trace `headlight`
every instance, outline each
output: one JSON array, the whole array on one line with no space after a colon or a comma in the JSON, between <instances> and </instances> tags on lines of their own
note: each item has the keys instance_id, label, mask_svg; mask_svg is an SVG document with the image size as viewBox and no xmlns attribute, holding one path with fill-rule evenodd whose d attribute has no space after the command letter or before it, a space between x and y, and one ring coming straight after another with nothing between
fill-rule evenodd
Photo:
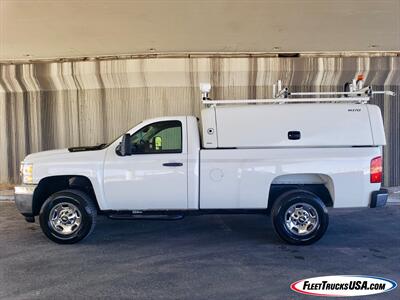
<instances>
[{"instance_id":1,"label":"headlight","mask_svg":"<svg viewBox=\"0 0 400 300\"><path fill-rule=\"evenodd\" d=\"M21 166L21 172L22 180L24 184L29 184L33 183L33 165L28 163L22 163Z\"/></svg>"}]
</instances>

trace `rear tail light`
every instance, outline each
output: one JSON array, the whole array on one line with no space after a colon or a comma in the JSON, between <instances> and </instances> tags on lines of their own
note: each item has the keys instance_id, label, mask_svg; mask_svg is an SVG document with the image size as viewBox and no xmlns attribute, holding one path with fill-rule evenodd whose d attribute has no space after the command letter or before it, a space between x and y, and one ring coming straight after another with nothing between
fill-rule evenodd
<instances>
[{"instance_id":1,"label":"rear tail light","mask_svg":"<svg viewBox=\"0 0 400 300\"><path fill-rule=\"evenodd\" d=\"M381 183L382 181L382 157L380 156L371 160L370 169L370 182L373 183Z\"/></svg>"}]
</instances>

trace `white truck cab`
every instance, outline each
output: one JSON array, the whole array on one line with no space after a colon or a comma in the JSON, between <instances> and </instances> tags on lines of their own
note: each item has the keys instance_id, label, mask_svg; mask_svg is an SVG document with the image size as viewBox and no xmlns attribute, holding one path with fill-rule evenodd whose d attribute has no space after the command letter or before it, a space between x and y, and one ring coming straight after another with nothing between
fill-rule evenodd
<instances>
[{"instance_id":1,"label":"white truck cab","mask_svg":"<svg viewBox=\"0 0 400 300\"><path fill-rule=\"evenodd\" d=\"M112 143L91 147L79 147L29 154L21 164L22 185L15 187L16 205L27 221L33 222L38 214L42 231L52 240L59 243L76 243L93 231L97 213L104 214L113 219L142 219L162 216L167 219L196 214L219 213L250 213L271 214L275 231L286 242L294 244L309 244L321 238L328 226L328 207L374 207L386 205L387 192L381 188L382 172L382 146L386 144L381 112L377 106L366 104L373 91L353 81L353 89L338 95L347 97L327 98L319 93L306 93L302 96L319 95L319 98L296 98L280 86L272 99L260 100L209 100L207 91L203 91L203 101L206 106L201 113L201 125L194 116L176 116L151 119L140 123Z\"/></svg>"}]
</instances>

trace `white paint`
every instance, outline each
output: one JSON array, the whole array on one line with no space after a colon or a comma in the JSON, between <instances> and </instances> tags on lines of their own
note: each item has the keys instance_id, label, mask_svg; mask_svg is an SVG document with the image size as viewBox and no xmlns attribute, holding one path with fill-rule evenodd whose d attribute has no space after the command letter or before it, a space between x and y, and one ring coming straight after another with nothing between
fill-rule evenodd
<instances>
[{"instance_id":1,"label":"white paint","mask_svg":"<svg viewBox=\"0 0 400 300\"><path fill-rule=\"evenodd\" d=\"M187 208L190 209L198 209L199 205L199 181L200 159L199 155L200 147L200 136L196 117L188 116L187 119L187 132L184 127L182 132L186 131L186 135L188 142L187 149L187 179L188 185Z\"/></svg>"},{"instance_id":2,"label":"white paint","mask_svg":"<svg viewBox=\"0 0 400 300\"><path fill-rule=\"evenodd\" d=\"M329 187L329 180L325 180L334 200L334 207L368 207L370 192L380 189L380 184L370 184L369 168L371 159L381 154L381 147L353 148L305 148L283 149L250 149L202 150L200 158L200 182L201 208L266 208L268 203L268 196L271 183L280 176L285 175L296 175L303 179L303 183L311 183L308 177L304 178L304 174L321 174L332 181L333 189ZM209 173L216 168L221 169L224 175L220 181L215 181ZM299 179L294 183L300 183Z\"/></svg>"},{"instance_id":3,"label":"white paint","mask_svg":"<svg viewBox=\"0 0 400 300\"><path fill-rule=\"evenodd\" d=\"M203 122L203 148L228 148L232 147L241 148L284 147L332 147L355 146L380 146L385 144L385 138L382 119L379 108L375 105L355 104L320 104L256 105L216 106L203 110L202 114ZM290 140L287 135L291 131L300 131L302 137L297 140ZM208 128L216 128L216 136L207 134Z\"/></svg>"},{"instance_id":4,"label":"white paint","mask_svg":"<svg viewBox=\"0 0 400 300\"><path fill-rule=\"evenodd\" d=\"M52 176L74 175L85 176L90 180L93 186L100 209L107 209L108 206L104 198L103 183L103 173L104 161L106 150L91 151L83 152L70 152L66 149L59 150L45 151L28 155L24 160L25 163L33 163L33 183L37 184L44 178Z\"/></svg>"},{"instance_id":5,"label":"white paint","mask_svg":"<svg viewBox=\"0 0 400 300\"><path fill-rule=\"evenodd\" d=\"M150 123L178 119L182 124L182 153L149 154L118 156L115 151L122 138L117 140L104 150L80 152L69 152L65 149L37 153L27 156L24 161L33 164L33 183L38 184L40 180L49 176L68 175L86 176L92 183L100 208L104 210L146 210L169 209L181 210L205 208L210 209L267 208L270 186L274 183L322 183L327 187L332 197L335 207L368 207L371 191L379 190L380 184L370 184L370 160L382 154L381 146L385 141L379 109L372 105L328 104L293 104L287 105L220 107L203 110L203 127L214 126L218 140L211 140L214 147L245 147L241 149L201 149L197 121L194 117L178 116L165 117L146 120L128 131L131 135ZM301 130L303 139L297 141L287 141L288 130ZM162 166L169 162L181 162L183 166L173 167ZM203 141L207 141L205 133L203 128ZM358 109L350 113L348 109ZM351 147L354 145L367 147Z\"/></svg>"},{"instance_id":6,"label":"white paint","mask_svg":"<svg viewBox=\"0 0 400 300\"><path fill-rule=\"evenodd\" d=\"M371 127L372 136L373 136L374 145L386 145L385 131L384 130L382 115L380 110L378 106L374 105L367 105L367 107L369 115Z\"/></svg>"},{"instance_id":7,"label":"white paint","mask_svg":"<svg viewBox=\"0 0 400 300\"><path fill-rule=\"evenodd\" d=\"M128 156L117 156L115 149L118 143L115 143L109 147L106 152L104 167L104 194L109 206L113 209L117 210L136 209L141 210L154 209L188 209L187 201L188 195L187 140L186 130L187 126L186 117L163 117L165 118L151 119L145 121L128 132L132 134L149 124L160 121L173 120L179 120L182 124L182 153L142 154L135 154ZM162 164L171 162L183 163L181 167L167 167Z\"/></svg>"},{"instance_id":8,"label":"white paint","mask_svg":"<svg viewBox=\"0 0 400 300\"><path fill-rule=\"evenodd\" d=\"M209 109L204 109L201 111L201 115L202 137L202 143L203 147L208 148L218 148L216 120L215 112L215 108L211 108Z\"/></svg>"}]
</instances>

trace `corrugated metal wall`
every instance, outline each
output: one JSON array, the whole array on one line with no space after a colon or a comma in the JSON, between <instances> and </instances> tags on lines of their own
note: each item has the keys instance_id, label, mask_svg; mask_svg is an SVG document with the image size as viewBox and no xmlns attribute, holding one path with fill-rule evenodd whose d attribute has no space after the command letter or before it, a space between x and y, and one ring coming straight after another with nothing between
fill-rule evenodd
<instances>
[{"instance_id":1,"label":"corrugated metal wall","mask_svg":"<svg viewBox=\"0 0 400 300\"><path fill-rule=\"evenodd\" d=\"M400 185L400 127L400 57L347 57L324 58L318 57L278 58L259 57L237 58L167 58L43 63L12 65L0 64L0 182L18 182L19 162L26 154L43 150L82 145L88 145L109 141L143 119L165 115L179 115L192 114L199 116L201 107L198 86L200 82L211 82L213 87L212 98L224 99L266 98L271 95L273 82L281 78L284 84L297 91L326 90L341 90L344 82L353 78L358 74L366 74L366 82L380 89L384 88L396 91L397 97L376 97L372 102L379 105L383 112L388 142L384 152L385 158L385 185L389 186Z\"/></svg>"}]
</instances>

